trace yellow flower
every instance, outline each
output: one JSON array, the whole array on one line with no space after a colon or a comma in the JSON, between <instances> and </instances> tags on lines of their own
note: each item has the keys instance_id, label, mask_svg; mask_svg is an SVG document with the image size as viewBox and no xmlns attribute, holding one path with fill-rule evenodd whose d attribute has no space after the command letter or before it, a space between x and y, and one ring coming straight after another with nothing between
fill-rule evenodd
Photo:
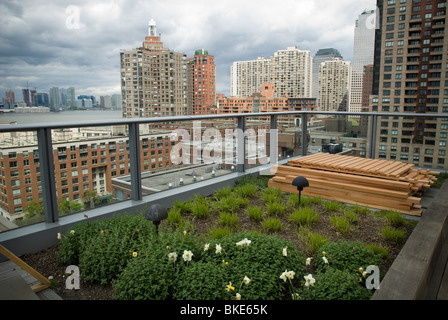
<instances>
[{"instance_id":1,"label":"yellow flower","mask_svg":"<svg viewBox=\"0 0 448 320\"><path fill-rule=\"evenodd\" d=\"M231 282L228 283L230 284L226 286L226 291L229 292L230 291L234 291L235 289L235 287L233 287Z\"/></svg>"},{"instance_id":2,"label":"yellow flower","mask_svg":"<svg viewBox=\"0 0 448 320\"><path fill-rule=\"evenodd\" d=\"M60 233L57 234L57 239L61 239L62 237Z\"/></svg>"},{"instance_id":3,"label":"yellow flower","mask_svg":"<svg viewBox=\"0 0 448 320\"><path fill-rule=\"evenodd\" d=\"M101 229L100 234L104 234L104 230L102 230Z\"/></svg>"},{"instance_id":4,"label":"yellow flower","mask_svg":"<svg viewBox=\"0 0 448 320\"><path fill-rule=\"evenodd\" d=\"M138 253L137 252L133 252L132 255L134 258L137 257Z\"/></svg>"},{"instance_id":5,"label":"yellow flower","mask_svg":"<svg viewBox=\"0 0 448 320\"><path fill-rule=\"evenodd\" d=\"M187 231L185 231L183 233L185 237L187 235Z\"/></svg>"}]
</instances>

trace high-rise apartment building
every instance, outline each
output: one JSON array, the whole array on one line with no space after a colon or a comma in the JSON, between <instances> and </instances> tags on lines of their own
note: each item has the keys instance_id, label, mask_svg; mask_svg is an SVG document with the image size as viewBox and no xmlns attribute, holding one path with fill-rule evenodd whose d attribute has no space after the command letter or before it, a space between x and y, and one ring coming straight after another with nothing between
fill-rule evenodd
<instances>
[{"instance_id":1,"label":"high-rise apartment building","mask_svg":"<svg viewBox=\"0 0 448 320\"><path fill-rule=\"evenodd\" d=\"M363 86L364 66L373 64L374 60L374 53L376 22L376 8L368 8L363 11L356 21L356 24L354 34L354 51L352 67L352 76L350 96L350 112L360 112L362 108Z\"/></svg>"},{"instance_id":2,"label":"high-rise apartment building","mask_svg":"<svg viewBox=\"0 0 448 320\"><path fill-rule=\"evenodd\" d=\"M350 103L351 73L351 63L340 58L334 58L333 60L322 62L320 67L319 78L319 89L318 108L322 111L348 111Z\"/></svg>"},{"instance_id":3,"label":"high-rise apartment building","mask_svg":"<svg viewBox=\"0 0 448 320\"><path fill-rule=\"evenodd\" d=\"M120 54L121 76L122 110L123 117L129 118L138 117L177 116L188 114L187 101L187 59L185 54L163 48L163 43L157 34L155 22L151 20L149 23L149 34L145 39L141 47L130 51L122 51Z\"/></svg>"},{"instance_id":4,"label":"high-rise apartment building","mask_svg":"<svg viewBox=\"0 0 448 320\"><path fill-rule=\"evenodd\" d=\"M296 47L289 47L285 50L279 50L269 59L260 57L255 60L247 61L234 62L231 68L231 96L240 97L246 97L250 96L254 93L260 92L261 86L265 83L274 83L276 90L276 97L311 97L312 79L312 59L310 51L301 50Z\"/></svg>"},{"instance_id":5,"label":"high-rise apartment building","mask_svg":"<svg viewBox=\"0 0 448 320\"><path fill-rule=\"evenodd\" d=\"M77 101L75 92L75 88L73 87L69 87L67 90L67 102L66 100L67 105L65 105L69 108L73 108L77 107Z\"/></svg>"},{"instance_id":6,"label":"high-rise apartment building","mask_svg":"<svg viewBox=\"0 0 448 320\"><path fill-rule=\"evenodd\" d=\"M398 0L384 1L380 0L376 3L380 11L381 23L376 35L376 46L374 91L376 95L371 97L370 110L381 112L403 112L419 114L448 114L448 34L446 9L447 0L428 1L424 0ZM421 167L448 169L447 147L448 135L448 118L396 117L379 118L375 146L375 158L397 160L416 164Z\"/></svg>"},{"instance_id":7,"label":"high-rise apartment building","mask_svg":"<svg viewBox=\"0 0 448 320\"><path fill-rule=\"evenodd\" d=\"M343 59L343 57L337 49L331 48L328 48L324 49L319 49L318 51L315 55L313 59L313 63L312 88L312 97L314 98L318 98L319 96L319 75L321 63L332 60L335 58L339 58Z\"/></svg>"},{"instance_id":8,"label":"high-rise apartment building","mask_svg":"<svg viewBox=\"0 0 448 320\"><path fill-rule=\"evenodd\" d=\"M188 85L187 83L188 91L188 105L192 107L193 114L198 115L214 114L216 111L216 68L213 56L209 55L207 50L201 49L203 50L196 50L194 58L189 59L187 75L188 73Z\"/></svg>"},{"instance_id":9,"label":"high-rise apartment building","mask_svg":"<svg viewBox=\"0 0 448 320\"><path fill-rule=\"evenodd\" d=\"M53 87L51 88L50 89L49 96L50 108L54 110L57 109L59 109L61 106L61 98L60 91L58 87Z\"/></svg>"},{"instance_id":10,"label":"high-rise apartment building","mask_svg":"<svg viewBox=\"0 0 448 320\"><path fill-rule=\"evenodd\" d=\"M255 60L234 62L231 67L231 90L230 95L234 97L246 97L261 91L262 84L270 82L271 78L271 60L263 57L259 57Z\"/></svg>"}]
</instances>

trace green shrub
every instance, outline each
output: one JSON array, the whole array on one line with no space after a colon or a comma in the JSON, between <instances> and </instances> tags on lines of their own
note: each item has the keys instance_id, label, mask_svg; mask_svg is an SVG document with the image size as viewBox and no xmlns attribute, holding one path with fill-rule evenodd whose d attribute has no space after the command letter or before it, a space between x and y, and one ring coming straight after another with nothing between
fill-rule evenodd
<instances>
[{"instance_id":1,"label":"green shrub","mask_svg":"<svg viewBox=\"0 0 448 320\"><path fill-rule=\"evenodd\" d=\"M236 290L232 292L234 298L236 292L240 293L243 300L270 300L274 299L279 300L284 299L287 289L283 281L279 279L280 275L286 270L294 270L297 275L302 274L305 269L305 259L302 253L296 249L294 244L278 236L252 232L244 231L233 234L218 241L211 241L209 250L204 255L203 261L208 262L213 261L217 264L222 264L222 259L229 263L225 266L228 268L226 286L230 281ZM250 245L240 247L235 245L243 239L249 239ZM221 254L215 254L215 248L216 244L220 244L222 248ZM249 285L241 285L245 275L250 279ZM282 252L286 247L286 257Z\"/></svg>"},{"instance_id":2,"label":"green shrub","mask_svg":"<svg viewBox=\"0 0 448 320\"><path fill-rule=\"evenodd\" d=\"M258 206L251 206L246 209L246 212L250 218L251 219L255 221L260 221L263 219L264 215L264 213L262 209Z\"/></svg>"},{"instance_id":3,"label":"green shrub","mask_svg":"<svg viewBox=\"0 0 448 320\"><path fill-rule=\"evenodd\" d=\"M289 219L291 222L299 226L306 225L310 225L314 223L316 223L320 221L320 216L318 212L316 212L311 208L300 208L295 210L290 214Z\"/></svg>"},{"instance_id":4,"label":"green shrub","mask_svg":"<svg viewBox=\"0 0 448 320\"><path fill-rule=\"evenodd\" d=\"M228 269L224 263L205 262L201 261L192 263L184 268L181 276L177 277L176 285L173 289L173 298L177 300L224 300L227 298L225 288L229 278L228 275Z\"/></svg>"},{"instance_id":5,"label":"green shrub","mask_svg":"<svg viewBox=\"0 0 448 320\"><path fill-rule=\"evenodd\" d=\"M160 248L150 250L151 254L141 255L131 260L121 274L112 283L114 291L114 299L123 300L164 300L170 298L174 287L177 281L175 265L169 262L165 255L166 251Z\"/></svg>"},{"instance_id":6,"label":"green shrub","mask_svg":"<svg viewBox=\"0 0 448 320\"><path fill-rule=\"evenodd\" d=\"M396 229L387 226L383 228L381 233L385 240L390 243L393 244L401 244L405 241L406 234L404 230Z\"/></svg>"},{"instance_id":7,"label":"green shrub","mask_svg":"<svg viewBox=\"0 0 448 320\"><path fill-rule=\"evenodd\" d=\"M102 228L96 234L88 238L85 244L81 247L82 251L79 252L79 266L82 278L87 281L105 284L109 283L121 273L129 260L133 258L133 252L139 252L142 246L153 239L155 235L153 224L145 219L141 216L125 216L101 221L99 225Z\"/></svg>"},{"instance_id":8,"label":"green shrub","mask_svg":"<svg viewBox=\"0 0 448 320\"><path fill-rule=\"evenodd\" d=\"M315 254L314 261L318 272L324 272L329 268L333 268L341 270L347 270L350 272L355 273L361 267L365 269L371 265L381 266L381 257L373 251L360 242L352 242L337 240L339 241L328 243L321 247ZM325 263L323 256L327 259L328 263Z\"/></svg>"},{"instance_id":9,"label":"green shrub","mask_svg":"<svg viewBox=\"0 0 448 320\"><path fill-rule=\"evenodd\" d=\"M184 232L180 230L172 231L163 229L159 232L159 236L145 243L138 252L137 257L133 257L128 263L121 274L112 283L116 299L137 300L145 299L147 300L172 299L173 292L177 287L184 270L196 261L200 261L203 251L203 245L199 238L196 234L189 232ZM193 254L192 261L186 263L182 257L184 250L192 251ZM177 260L174 262L169 260L169 253L177 253Z\"/></svg>"},{"instance_id":10,"label":"green shrub","mask_svg":"<svg viewBox=\"0 0 448 320\"><path fill-rule=\"evenodd\" d=\"M262 222L262 229L267 232L271 232L273 233L278 232L282 229L282 225L281 221L277 218L271 217L267 217L269 218L265 218Z\"/></svg>"},{"instance_id":11,"label":"green shrub","mask_svg":"<svg viewBox=\"0 0 448 320\"><path fill-rule=\"evenodd\" d=\"M300 298L304 300L366 300L370 299L372 292L369 290L359 282L357 271L351 272L346 270L330 269L323 273L317 274L314 276L315 280L314 286L306 287L303 288L300 293Z\"/></svg>"}]
</instances>

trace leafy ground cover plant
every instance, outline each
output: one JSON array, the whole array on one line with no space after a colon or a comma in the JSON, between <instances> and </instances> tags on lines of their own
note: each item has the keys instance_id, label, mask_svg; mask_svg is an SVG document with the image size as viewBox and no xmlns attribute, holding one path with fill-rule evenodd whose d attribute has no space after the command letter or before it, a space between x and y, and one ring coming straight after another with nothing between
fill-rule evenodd
<instances>
[{"instance_id":1,"label":"leafy ground cover plant","mask_svg":"<svg viewBox=\"0 0 448 320\"><path fill-rule=\"evenodd\" d=\"M347 280L347 289L351 286L352 279L348 280L346 272L356 277L358 268L388 260L403 242L397 241L386 241L384 247L374 243L383 239L382 228L385 223L390 230L393 223L384 214L376 216L362 207L334 204L316 197L302 197L300 208L296 202L298 197L267 187L268 177L247 177L238 182L234 188L225 188L210 197L197 196L191 201L175 201L166 221L162 222L156 238L153 223L144 221L142 217L112 219L108 221L88 221L77 226L62 236L58 256L65 265L74 264L92 274L91 278L82 274L82 279L94 283L113 283L115 299L314 299L326 294L326 298L345 299L362 299L364 290L348 297L341 295L330 285L323 286L322 279ZM271 245L278 250L277 242L282 245L280 257L287 257L289 253L297 251L302 257L295 264L276 265L281 260L275 259L276 269L266 269L265 265L272 265L274 254L269 249ZM336 215L348 221L351 232L344 233L330 227L330 218ZM208 212L201 220L194 208L198 204L208 207ZM279 204L282 208L281 214L268 214L268 205ZM337 265L352 265L351 270L336 268L342 272L325 273ZM352 239L368 240L369 244L360 249L354 245ZM311 256L312 266L308 265L304 272L305 254ZM346 248L341 243L335 249L329 245L338 241L351 243ZM309 213L299 218L290 219L298 210ZM360 252L368 251L369 255L360 255L359 261L355 259L358 255L353 253L353 248ZM411 226L407 223L401 227L407 237ZM227 223L231 218L237 218L237 224ZM266 243L254 252L257 243ZM330 263L320 266L323 257ZM243 246L244 239L249 239L249 246ZM380 260L369 260L371 253ZM357 292L358 287L353 287L353 292ZM142 284L136 283L142 278ZM261 279L270 279L266 283Z\"/></svg>"}]
</instances>

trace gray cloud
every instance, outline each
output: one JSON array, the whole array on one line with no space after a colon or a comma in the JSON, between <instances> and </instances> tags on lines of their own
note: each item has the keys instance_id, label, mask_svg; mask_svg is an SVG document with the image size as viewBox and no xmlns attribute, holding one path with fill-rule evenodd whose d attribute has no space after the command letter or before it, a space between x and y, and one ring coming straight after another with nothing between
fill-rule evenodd
<instances>
[{"instance_id":1,"label":"gray cloud","mask_svg":"<svg viewBox=\"0 0 448 320\"><path fill-rule=\"evenodd\" d=\"M228 94L230 89L229 78L231 64L235 61L254 59L259 56L270 57L278 50L291 46L297 46L314 54L319 48L336 47L348 61L352 58L354 23L364 8L372 5L373 0L344 0L336 1L284 0L277 2L261 0L226 0L216 1L196 0L192 1L170 0L133 1L129 0L95 1L80 0L62 1L9 0L0 2L1 19L0 28L0 98L8 88L20 91L29 81L30 87L37 87L39 91L48 91L50 87L57 86L63 88L74 86L79 94L101 95L119 93L119 50L139 47L146 36L148 20L155 19L166 48L185 53L191 57L196 49L205 48L214 56L217 66L217 92ZM70 8L79 9L79 25L73 28L76 21ZM20 93L16 99L21 99Z\"/></svg>"}]
</instances>

